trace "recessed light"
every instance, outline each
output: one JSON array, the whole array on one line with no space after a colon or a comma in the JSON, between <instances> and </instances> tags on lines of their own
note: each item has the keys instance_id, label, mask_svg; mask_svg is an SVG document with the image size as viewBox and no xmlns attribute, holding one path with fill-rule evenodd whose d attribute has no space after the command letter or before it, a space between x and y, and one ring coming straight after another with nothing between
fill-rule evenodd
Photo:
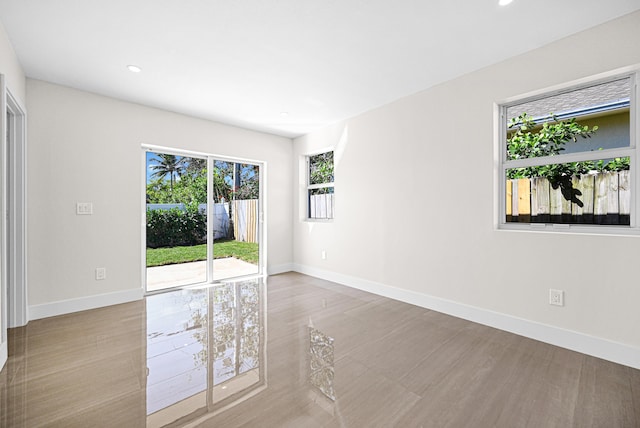
<instances>
[{"instance_id":1,"label":"recessed light","mask_svg":"<svg viewBox=\"0 0 640 428\"><path fill-rule=\"evenodd\" d=\"M514 0L499 0L499 5L501 6L505 6L511 3Z\"/></svg>"},{"instance_id":2,"label":"recessed light","mask_svg":"<svg viewBox=\"0 0 640 428\"><path fill-rule=\"evenodd\" d=\"M143 70L141 68L135 65L128 65L127 68L130 71L134 73L139 73Z\"/></svg>"}]
</instances>

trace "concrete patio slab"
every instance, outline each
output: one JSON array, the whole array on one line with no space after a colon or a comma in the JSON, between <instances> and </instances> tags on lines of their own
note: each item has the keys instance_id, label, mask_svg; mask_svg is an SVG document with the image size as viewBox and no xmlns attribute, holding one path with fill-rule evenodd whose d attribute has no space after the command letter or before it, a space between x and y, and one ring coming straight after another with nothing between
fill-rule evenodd
<instances>
[{"instance_id":1,"label":"concrete patio slab","mask_svg":"<svg viewBox=\"0 0 640 428\"><path fill-rule=\"evenodd\" d=\"M199 261L197 262L184 263L147 268L147 291L155 291L174 287L194 284L206 281L206 261ZM214 280L220 280L258 273L258 266L232 257L226 258L214 259Z\"/></svg>"}]
</instances>

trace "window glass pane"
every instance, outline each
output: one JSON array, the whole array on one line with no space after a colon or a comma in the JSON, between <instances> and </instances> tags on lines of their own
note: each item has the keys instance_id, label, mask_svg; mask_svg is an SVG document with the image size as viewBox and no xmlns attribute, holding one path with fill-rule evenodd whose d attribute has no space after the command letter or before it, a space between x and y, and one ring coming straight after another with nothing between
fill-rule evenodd
<instances>
[{"instance_id":1,"label":"window glass pane","mask_svg":"<svg viewBox=\"0 0 640 428\"><path fill-rule=\"evenodd\" d=\"M312 189L308 190L309 212L309 218L314 219L330 219L334 218L334 208L335 202L334 188L331 187L324 188Z\"/></svg>"},{"instance_id":2,"label":"window glass pane","mask_svg":"<svg viewBox=\"0 0 640 428\"><path fill-rule=\"evenodd\" d=\"M596 161L567 163L525 168L514 168L506 170L506 222L542 223L630 225L631 187L629 171L630 158L626 158L604 159Z\"/></svg>"},{"instance_id":3,"label":"window glass pane","mask_svg":"<svg viewBox=\"0 0 640 428\"><path fill-rule=\"evenodd\" d=\"M507 160L546 156L613 148L629 147L630 143L630 77L575 90L512 106L506 108L507 120Z\"/></svg>"},{"instance_id":4,"label":"window glass pane","mask_svg":"<svg viewBox=\"0 0 640 428\"><path fill-rule=\"evenodd\" d=\"M309 159L309 184L314 185L314 184L333 183L334 179L334 172L333 153L332 151L308 157Z\"/></svg>"}]
</instances>

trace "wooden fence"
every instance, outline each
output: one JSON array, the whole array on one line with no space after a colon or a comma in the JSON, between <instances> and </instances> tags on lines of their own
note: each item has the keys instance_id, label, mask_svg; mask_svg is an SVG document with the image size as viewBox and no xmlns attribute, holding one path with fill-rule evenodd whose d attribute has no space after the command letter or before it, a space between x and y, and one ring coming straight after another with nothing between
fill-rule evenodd
<instances>
[{"instance_id":1,"label":"wooden fence","mask_svg":"<svg viewBox=\"0 0 640 428\"><path fill-rule=\"evenodd\" d=\"M233 223L235 240L238 241L257 243L258 241L258 224L259 220L258 207L258 199L252 199L250 200L234 200L232 210Z\"/></svg>"},{"instance_id":2,"label":"wooden fence","mask_svg":"<svg viewBox=\"0 0 640 428\"><path fill-rule=\"evenodd\" d=\"M578 176L574 176L558 185L551 185L548 179L539 177L522 179L509 179L506 183L506 222L532 222L578 224L603 224L630 225L630 189L629 170L616 172L603 172Z\"/></svg>"},{"instance_id":3,"label":"wooden fence","mask_svg":"<svg viewBox=\"0 0 640 428\"><path fill-rule=\"evenodd\" d=\"M330 219L334 218L334 201L335 193L325 193L327 194L309 195L309 218L314 219Z\"/></svg>"}]
</instances>

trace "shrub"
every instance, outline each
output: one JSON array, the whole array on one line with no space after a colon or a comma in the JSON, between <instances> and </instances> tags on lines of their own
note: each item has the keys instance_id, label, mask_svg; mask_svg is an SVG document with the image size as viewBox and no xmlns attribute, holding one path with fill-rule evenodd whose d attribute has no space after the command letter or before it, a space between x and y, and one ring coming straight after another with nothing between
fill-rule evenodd
<instances>
[{"instance_id":1,"label":"shrub","mask_svg":"<svg viewBox=\"0 0 640 428\"><path fill-rule=\"evenodd\" d=\"M185 211L175 208L168 210L147 210L147 247L152 248L196 245L206 242L206 216L198 211L197 209L189 208Z\"/></svg>"}]
</instances>

